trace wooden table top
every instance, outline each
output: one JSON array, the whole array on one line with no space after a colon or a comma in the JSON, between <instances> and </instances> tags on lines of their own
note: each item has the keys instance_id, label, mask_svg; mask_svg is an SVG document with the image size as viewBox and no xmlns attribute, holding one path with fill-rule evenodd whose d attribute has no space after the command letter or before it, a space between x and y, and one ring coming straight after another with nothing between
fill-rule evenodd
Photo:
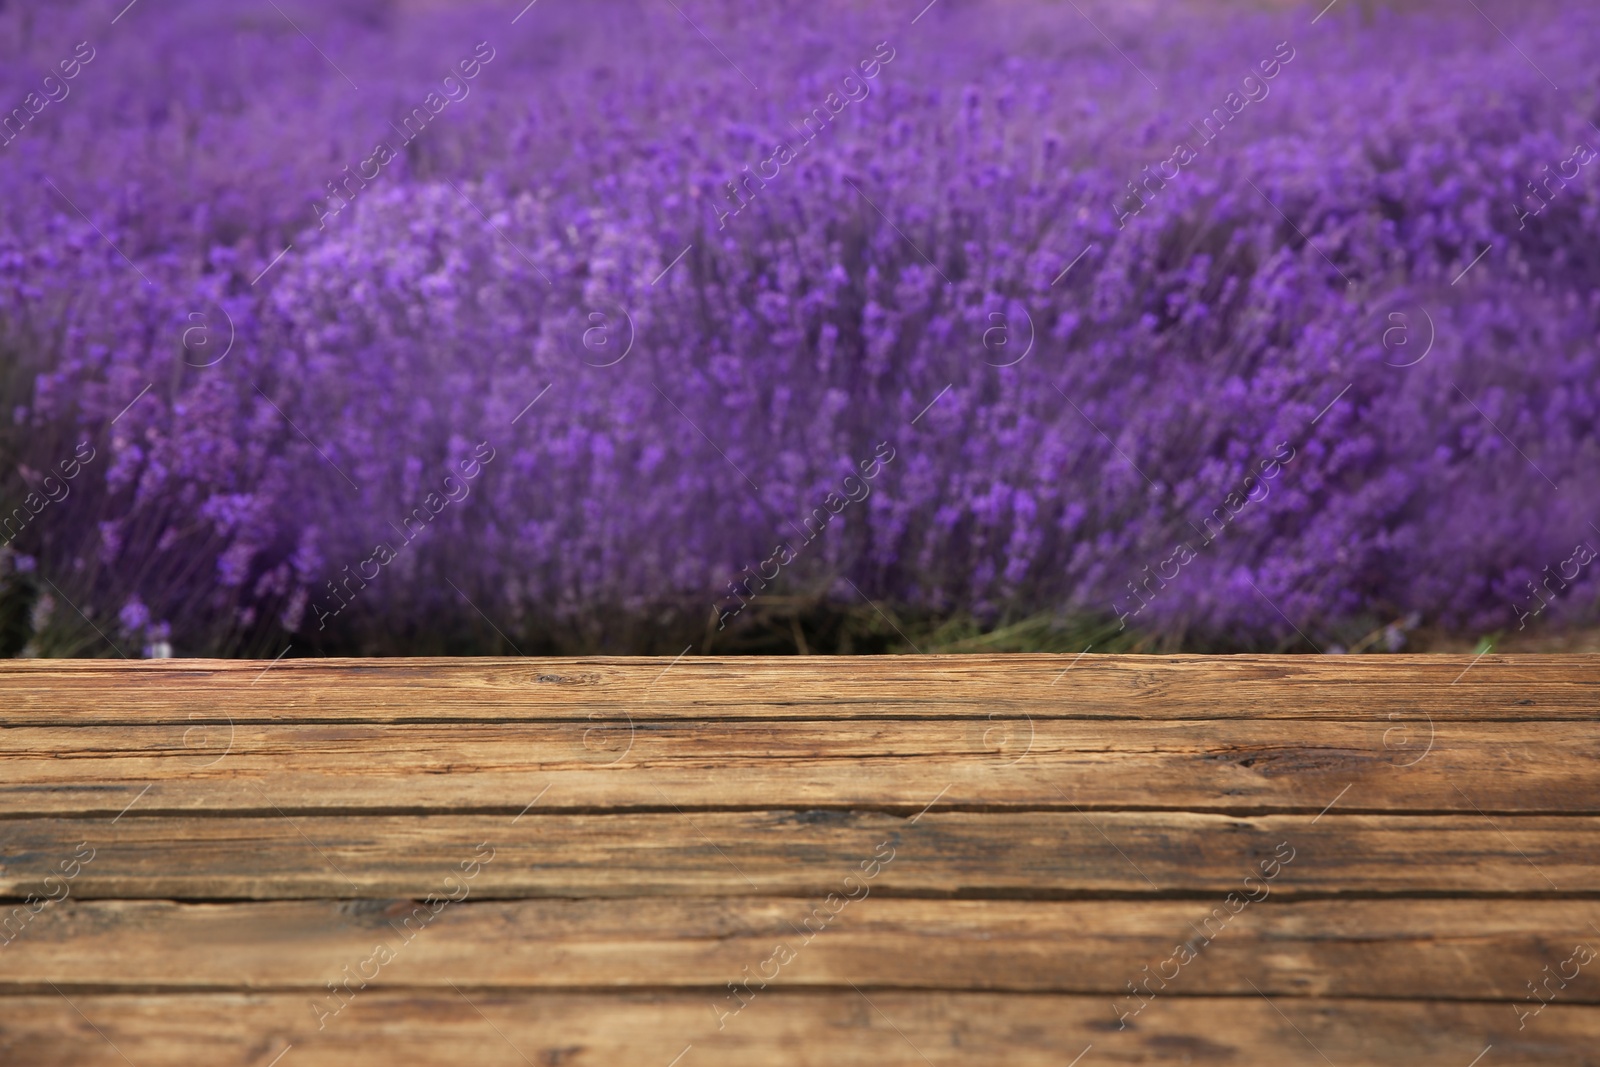
<instances>
[{"instance_id":1,"label":"wooden table top","mask_svg":"<svg viewBox=\"0 0 1600 1067\"><path fill-rule=\"evenodd\" d=\"M1600 1064L1600 656L1149 657L1024 655L812 658L0 662L0 1064L22 1067L436 1065L704 1067L760 1064L1098 1067L1115 1064L1410 1065Z\"/></svg>"}]
</instances>

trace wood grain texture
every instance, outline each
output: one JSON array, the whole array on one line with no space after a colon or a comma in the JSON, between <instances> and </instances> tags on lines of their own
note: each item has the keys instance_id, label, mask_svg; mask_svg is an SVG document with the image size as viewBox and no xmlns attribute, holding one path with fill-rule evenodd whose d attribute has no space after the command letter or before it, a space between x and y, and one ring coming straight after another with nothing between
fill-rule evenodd
<instances>
[{"instance_id":1,"label":"wood grain texture","mask_svg":"<svg viewBox=\"0 0 1600 1067\"><path fill-rule=\"evenodd\" d=\"M1362 815L1231 817L1196 813L930 812L917 820L874 812L791 811L552 815L535 808L523 816L336 816L213 818L36 819L0 821L0 896L49 895L43 880L84 841L95 853L71 884L72 898L226 899L389 898L439 891L440 882L484 841L496 852L473 881L473 898L677 896L814 896L834 891L880 843L889 841L897 856L872 882L874 895L1027 899L1174 896L1207 899L1231 892L1285 841L1296 853L1273 882L1273 900L1327 895L1600 896L1600 817Z\"/></svg>"},{"instance_id":2,"label":"wood grain texture","mask_svg":"<svg viewBox=\"0 0 1600 1067\"><path fill-rule=\"evenodd\" d=\"M63 902L45 910L5 950L0 995L53 992L306 991L317 996L348 980L350 991L465 987L539 989L700 988L727 1010L737 1006L726 984L750 981L740 998L797 987L1097 993L1131 1011L1141 999L1207 995L1397 999L1506 1000L1534 1008L1525 985L1583 945L1600 946L1593 902L1440 900L1257 902L1236 912L1217 901L1048 901L845 899L842 886L837 900L719 899L477 901L470 894L435 910L416 901L183 904L165 901ZM1575 978L1548 987L1561 1003L1600 1003L1600 967L1573 967ZM1142 984L1142 998L1131 996L1127 983Z\"/></svg>"},{"instance_id":3,"label":"wood grain texture","mask_svg":"<svg viewBox=\"0 0 1600 1067\"><path fill-rule=\"evenodd\" d=\"M1600 963L1578 959L1600 945L1600 657L1106 657L1090 655L755 659L0 663L0 1064L295 1067L338 1064L757 1065L1215 1064L1600 1065Z\"/></svg>"},{"instance_id":4,"label":"wood grain texture","mask_svg":"<svg viewBox=\"0 0 1600 1067\"><path fill-rule=\"evenodd\" d=\"M1600 1065L1600 1006L1551 1004L1524 1030L1507 1004L1341 1000L1272 1001L1260 997L1163 999L1121 1031L1104 997L912 992L865 989L860 992L775 992L756 999L720 1031L704 994L514 993L463 988L459 994L364 992L321 1029L305 994L183 996L51 995L12 997L0 1021L0 1056L30 1067L184 1067L196 1064L241 1064L256 1067L312 1067L382 1064L398 1067L457 1067L467 1064L579 1067L737 1067L777 1063L808 1067L1064 1067L1092 1044L1080 1065L1148 1065L1465 1067L1489 1045L1502 1064Z\"/></svg>"},{"instance_id":5,"label":"wood grain texture","mask_svg":"<svg viewBox=\"0 0 1600 1067\"><path fill-rule=\"evenodd\" d=\"M1061 718L1371 720L1426 715L1445 721L1593 720L1600 705L1600 661L1584 655L1221 656L1107 656L1092 654L754 658L738 657L527 659L282 660L276 664L217 660L0 662L0 692L9 725L114 724L329 721L342 722L506 721L539 718L586 721L593 712L647 719L758 718L984 717L994 712Z\"/></svg>"},{"instance_id":6,"label":"wood grain texture","mask_svg":"<svg viewBox=\"0 0 1600 1067\"><path fill-rule=\"evenodd\" d=\"M1032 721L1000 741L993 721L903 720L738 722L723 720L598 726L542 723L236 726L200 747L190 727L13 727L0 731L0 816L70 813L115 816L137 797L144 813L517 811L546 789L542 806L566 811L801 807L866 808L914 814L931 801L977 808L1172 809L1240 813L1317 812L1349 785L1344 810L1518 813L1600 813L1600 731L1584 722L1449 723L1398 747L1390 723L1230 721Z\"/></svg>"}]
</instances>

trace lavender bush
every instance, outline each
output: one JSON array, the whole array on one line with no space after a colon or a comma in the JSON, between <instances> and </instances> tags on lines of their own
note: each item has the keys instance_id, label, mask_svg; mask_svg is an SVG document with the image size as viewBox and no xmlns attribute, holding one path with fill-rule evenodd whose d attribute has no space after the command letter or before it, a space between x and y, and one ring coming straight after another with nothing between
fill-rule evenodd
<instances>
[{"instance_id":1,"label":"lavender bush","mask_svg":"<svg viewBox=\"0 0 1600 1067\"><path fill-rule=\"evenodd\" d=\"M818 619L870 617L881 647L908 648L943 622L967 635L1027 625L1168 649L1345 646L1394 622L1473 634L1592 622L1598 600L1580 545L1600 545L1596 455L1600 95L1590 58L1600 17L1585 4L1347 10L1139 9L1026 0L943 0L935 5L599 2L435 7L397 3L221 5L174 1L0 8L0 389L0 645L38 655L645 651L839 645Z\"/></svg>"}]
</instances>

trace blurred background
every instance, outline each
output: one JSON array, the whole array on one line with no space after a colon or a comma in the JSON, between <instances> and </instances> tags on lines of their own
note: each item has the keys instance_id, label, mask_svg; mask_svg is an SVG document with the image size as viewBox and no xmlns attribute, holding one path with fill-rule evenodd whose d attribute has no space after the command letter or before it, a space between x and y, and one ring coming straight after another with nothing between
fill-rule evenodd
<instances>
[{"instance_id":1,"label":"blurred background","mask_svg":"<svg viewBox=\"0 0 1600 1067\"><path fill-rule=\"evenodd\" d=\"M32 656L846 652L1598 649L1597 328L1597 12L1573 2L923 0L894 4L640 0L9 3L0 19L0 654Z\"/></svg>"}]
</instances>

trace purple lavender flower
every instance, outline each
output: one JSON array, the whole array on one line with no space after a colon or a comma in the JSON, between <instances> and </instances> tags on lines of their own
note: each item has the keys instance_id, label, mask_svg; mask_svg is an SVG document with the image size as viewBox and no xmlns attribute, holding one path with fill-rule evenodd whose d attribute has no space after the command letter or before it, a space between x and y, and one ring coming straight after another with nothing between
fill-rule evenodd
<instances>
[{"instance_id":1,"label":"purple lavender flower","mask_svg":"<svg viewBox=\"0 0 1600 1067\"><path fill-rule=\"evenodd\" d=\"M21 10L0 10L0 120L82 39L96 57L0 151L0 348L8 362L0 432L0 532L74 602L117 606L124 631L160 628L185 652L372 652L498 649L497 631L549 651L670 649L663 628L703 635L712 603L779 546L881 440L894 442L895 464L761 595L809 602L869 598L904 612L998 624L1046 612L1111 622L1141 604L1131 624L1171 645L1230 648L1354 641L1414 615L1426 626L1483 633L1512 628L1531 584L1595 530L1600 380L1593 236L1600 227L1592 115L1548 86L1587 79L1600 13L1573 1L1528 14L1517 32L1537 71L1469 9L1329 13L1309 36L1301 18L1164 10L1160 26L1113 25L1124 55L1067 6L982 0L934 6L909 33L901 15L839 2L801 9L723 0L696 14L720 56L669 7L621 1L532 7L510 33L500 6L289 5L316 52L278 15L184 0L134 11L135 33L86 4L53 8L51 32L21 33ZM481 441L498 451L471 488L319 631L329 595ZM1542 626L1593 621L1597 598L1586 570L1541 617ZM1243 486L1283 444L1297 455L1261 492ZM60 465L82 441L96 453L69 479ZM1207 535L1176 575L1164 562Z\"/></svg>"}]
</instances>

